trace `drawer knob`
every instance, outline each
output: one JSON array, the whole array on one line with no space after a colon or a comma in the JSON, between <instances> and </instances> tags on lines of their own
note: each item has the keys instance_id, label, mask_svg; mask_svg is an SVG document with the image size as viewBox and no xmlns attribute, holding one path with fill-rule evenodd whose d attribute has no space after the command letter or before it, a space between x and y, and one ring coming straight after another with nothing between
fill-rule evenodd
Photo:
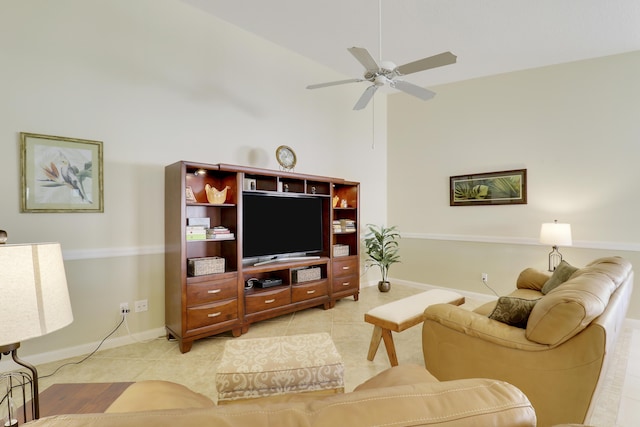
<instances>
[{"instance_id":1,"label":"drawer knob","mask_svg":"<svg viewBox=\"0 0 640 427\"><path fill-rule=\"evenodd\" d=\"M214 289L206 291L210 294L216 294L222 291L220 290L222 289Z\"/></svg>"},{"instance_id":2,"label":"drawer knob","mask_svg":"<svg viewBox=\"0 0 640 427\"><path fill-rule=\"evenodd\" d=\"M269 304L275 302L275 299L268 299L270 300L265 300L265 304Z\"/></svg>"},{"instance_id":3,"label":"drawer knob","mask_svg":"<svg viewBox=\"0 0 640 427\"><path fill-rule=\"evenodd\" d=\"M316 290L309 290L305 293L310 294L312 294L316 292Z\"/></svg>"},{"instance_id":4,"label":"drawer knob","mask_svg":"<svg viewBox=\"0 0 640 427\"><path fill-rule=\"evenodd\" d=\"M350 284L350 282L344 282L343 281L342 286L349 286Z\"/></svg>"},{"instance_id":5,"label":"drawer knob","mask_svg":"<svg viewBox=\"0 0 640 427\"><path fill-rule=\"evenodd\" d=\"M208 314L208 317L211 318L216 317L222 314L220 313L222 312L215 312L217 313L212 313Z\"/></svg>"}]
</instances>

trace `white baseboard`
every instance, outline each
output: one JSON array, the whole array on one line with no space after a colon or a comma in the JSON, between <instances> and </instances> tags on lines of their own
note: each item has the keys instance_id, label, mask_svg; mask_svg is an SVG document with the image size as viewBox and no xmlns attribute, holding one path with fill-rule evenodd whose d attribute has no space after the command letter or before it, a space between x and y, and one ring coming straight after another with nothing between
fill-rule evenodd
<instances>
[{"instance_id":1,"label":"white baseboard","mask_svg":"<svg viewBox=\"0 0 640 427\"><path fill-rule=\"evenodd\" d=\"M36 366L65 359L89 354L95 350L101 342L96 340L96 342L83 344L78 346L65 348L49 352L30 355L22 357L18 352L18 356L23 360ZM99 349L102 350L114 348L138 342L157 338L165 335L165 328L157 328L125 336L110 338L105 341ZM0 372L3 372L15 370L17 365L10 358L0 360Z\"/></svg>"},{"instance_id":2,"label":"white baseboard","mask_svg":"<svg viewBox=\"0 0 640 427\"><path fill-rule=\"evenodd\" d=\"M400 279L390 278L389 280L392 284L395 283L419 289L429 290L432 289L442 289L454 291L459 293L466 297L483 302L488 302L497 298L495 296L491 295L464 290L432 285L423 283L404 280ZM369 286L377 285L377 282L370 282Z\"/></svg>"}]
</instances>

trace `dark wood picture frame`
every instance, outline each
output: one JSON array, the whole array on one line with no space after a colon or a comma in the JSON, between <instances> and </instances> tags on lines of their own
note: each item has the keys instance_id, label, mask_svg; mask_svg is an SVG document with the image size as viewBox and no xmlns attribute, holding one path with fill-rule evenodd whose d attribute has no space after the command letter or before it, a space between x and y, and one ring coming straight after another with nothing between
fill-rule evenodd
<instances>
[{"instance_id":1,"label":"dark wood picture frame","mask_svg":"<svg viewBox=\"0 0 640 427\"><path fill-rule=\"evenodd\" d=\"M524 169L472 174L453 176L450 177L450 206L496 205L513 204L527 204L527 169Z\"/></svg>"}]
</instances>

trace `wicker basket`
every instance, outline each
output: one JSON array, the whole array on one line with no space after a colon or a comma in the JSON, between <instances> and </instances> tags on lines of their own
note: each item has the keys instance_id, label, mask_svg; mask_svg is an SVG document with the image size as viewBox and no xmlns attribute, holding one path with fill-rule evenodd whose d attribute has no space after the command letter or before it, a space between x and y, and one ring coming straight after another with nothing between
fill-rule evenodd
<instances>
[{"instance_id":1,"label":"wicker basket","mask_svg":"<svg viewBox=\"0 0 640 427\"><path fill-rule=\"evenodd\" d=\"M336 244L337 245L333 245L333 256L335 257L348 256L349 254L349 247L348 245Z\"/></svg>"},{"instance_id":2,"label":"wicker basket","mask_svg":"<svg viewBox=\"0 0 640 427\"><path fill-rule=\"evenodd\" d=\"M321 271L320 267L310 267L301 269L293 270L293 279L294 283L301 283L321 279Z\"/></svg>"},{"instance_id":3,"label":"wicker basket","mask_svg":"<svg viewBox=\"0 0 640 427\"><path fill-rule=\"evenodd\" d=\"M188 264L187 268L189 276L198 276L210 274L221 273L225 272L225 259L220 257L204 257L200 258L191 258L187 260Z\"/></svg>"}]
</instances>

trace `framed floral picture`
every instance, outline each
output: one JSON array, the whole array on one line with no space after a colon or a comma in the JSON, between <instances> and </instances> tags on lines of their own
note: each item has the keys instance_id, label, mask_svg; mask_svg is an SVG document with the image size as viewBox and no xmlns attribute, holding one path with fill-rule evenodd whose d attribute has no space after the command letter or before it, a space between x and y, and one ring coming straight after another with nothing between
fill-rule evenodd
<instances>
[{"instance_id":1,"label":"framed floral picture","mask_svg":"<svg viewBox=\"0 0 640 427\"><path fill-rule=\"evenodd\" d=\"M526 169L515 170L453 176L450 177L450 206L494 205L511 204L527 204L527 181Z\"/></svg>"},{"instance_id":2,"label":"framed floral picture","mask_svg":"<svg viewBox=\"0 0 640 427\"><path fill-rule=\"evenodd\" d=\"M103 144L99 141L26 133L20 133L21 175L21 183L22 189L21 212L104 212L103 199Z\"/></svg>"}]
</instances>

